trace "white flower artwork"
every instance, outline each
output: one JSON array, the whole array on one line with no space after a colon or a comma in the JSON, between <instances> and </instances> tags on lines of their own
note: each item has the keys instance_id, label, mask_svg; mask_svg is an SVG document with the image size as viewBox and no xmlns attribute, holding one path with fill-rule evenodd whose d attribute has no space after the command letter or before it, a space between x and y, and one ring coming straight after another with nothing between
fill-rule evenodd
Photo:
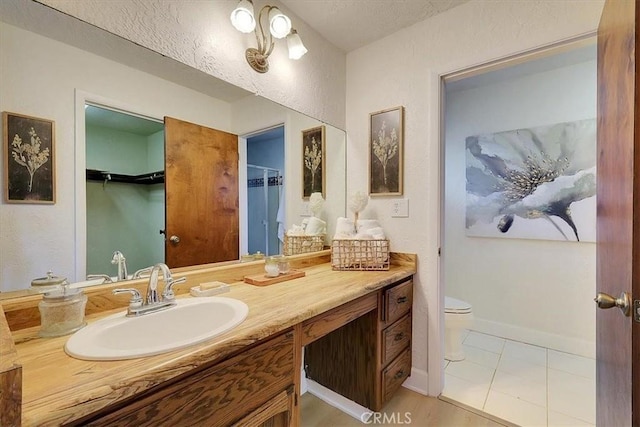
<instances>
[{"instance_id":1,"label":"white flower artwork","mask_svg":"<svg viewBox=\"0 0 640 427\"><path fill-rule=\"evenodd\" d=\"M595 196L596 192L596 119L587 119L538 127L471 136L466 138L466 231L468 236L501 237L594 242L596 214Z\"/></svg>"}]
</instances>

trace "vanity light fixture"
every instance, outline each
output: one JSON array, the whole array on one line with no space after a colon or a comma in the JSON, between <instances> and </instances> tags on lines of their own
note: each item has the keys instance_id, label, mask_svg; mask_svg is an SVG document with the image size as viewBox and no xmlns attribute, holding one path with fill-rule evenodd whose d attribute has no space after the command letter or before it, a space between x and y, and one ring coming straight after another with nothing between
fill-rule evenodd
<instances>
[{"instance_id":1,"label":"vanity light fixture","mask_svg":"<svg viewBox=\"0 0 640 427\"><path fill-rule=\"evenodd\" d=\"M231 21L233 26L239 31L245 33L255 32L257 44L257 48L248 48L245 53L246 60L254 70L260 73L266 73L269 68L268 57L272 53L275 43L274 38L281 39L286 37L289 54L289 58L294 59L298 59L308 52L296 30L292 28L290 18L281 12L277 7L266 5L259 12L257 23L258 28L256 28L256 21L254 17L254 12L252 0L240 0L237 6L231 14ZM264 16L267 16L269 25L269 31L265 34L262 22Z\"/></svg>"}]
</instances>

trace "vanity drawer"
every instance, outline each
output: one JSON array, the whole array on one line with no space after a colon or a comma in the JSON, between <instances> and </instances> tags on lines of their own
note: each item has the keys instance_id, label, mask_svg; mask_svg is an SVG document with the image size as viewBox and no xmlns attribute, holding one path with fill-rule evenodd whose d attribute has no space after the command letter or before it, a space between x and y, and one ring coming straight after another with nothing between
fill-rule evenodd
<instances>
[{"instance_id":1,"label":"vanity drawer","mask_svg":"<svg viewBox=\"0 0 640 427\"><path fill-rule=\"evenodd\" d=\"M93 426L145 426L170 425L227 426L282 394L283 390L292 389L294 381L294 336L292 331L260 343L255 347L165 387L113 412L100 416L81 424Z\"/></svg>"},{"instance_id":2,"label":"vanity drawer","mask_svg":"<svg viewBox=\"0 0 640 427\"><path fill-rule=\"evenodd\" d=\"M410 310L412 306L412 296L413 284L411 279L405 282L388 289L384 293L383 321L385 325L390 325Z\"/></svg>"},{"instance_id":3,"label":"vanity drawer","mask_svg":"<svg viewBox=\"0 0 640 427\"><path fill-rule=\"evenodd\" d=\"M382 373L382 400L383 404L389 400L410 374L411 370L411 348L407 348L404 352L387 367Z\"/></svg>"},{"instance_id":4,"label":"vanity drawer","mask_svg":"<svg viewBox=\"0 0 640 427\"><path fill-rule=\"evenodd\" d=\"M394 324L383 331L382 344L382 364L385 365L400 353L410 343L411 337L411 314L408 314Z\"/></svg>"}]
</instances>

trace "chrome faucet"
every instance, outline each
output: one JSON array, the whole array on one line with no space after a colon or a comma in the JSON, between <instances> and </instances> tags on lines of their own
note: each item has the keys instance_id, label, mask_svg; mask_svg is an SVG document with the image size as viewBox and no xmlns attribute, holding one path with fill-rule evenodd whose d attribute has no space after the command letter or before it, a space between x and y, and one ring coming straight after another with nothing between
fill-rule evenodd
<instances>
[{"instance_id":1,"label":"chrome faucet","mask_svg":"<svg viewBox=\"0 0 640 427\"><path fill-rule=\"evenodd\" d=\"M118 271L116 281L128 280L128 275L126 263L126 259L121 252L116 250L113 254L112 260L110 264L117 265Z\"/></svg>"},{"instance_id":2,"label":"chrome faucet","mask_svg":"<svg viewBox=\"0 0 640 427\"><path fill-rule=\"evenodd\" d=\"M119 289L114 289L112 293L117 294L129 292L133 295L129 302L129 307L127 313L127 317L139 316L169 308L176 305L173 287L176 284L186 282L186 277L173 279L167 264L159 263L154 265L151 269L146 295L144 300L138 290L133 288ZM162 272L164 283L164 288L161 295L158 294L157 286L160 272Z\"/></svg>"}]
</instances>

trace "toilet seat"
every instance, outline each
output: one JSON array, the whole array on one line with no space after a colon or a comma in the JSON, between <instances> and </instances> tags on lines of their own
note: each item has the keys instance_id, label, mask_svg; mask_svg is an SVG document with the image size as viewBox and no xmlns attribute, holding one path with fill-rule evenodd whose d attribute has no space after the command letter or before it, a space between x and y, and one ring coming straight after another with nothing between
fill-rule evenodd
<instances>
[{"instance_id":1,"label":"toilet seat","mask_svg":"<svg viewBox=\"0 0 640 427\"><path fill-rule=\"evenodd\" d=\"M471 313L472 309L471 305L469 303L450 297L445 297L445 313L452 314L467 314Z\"/></svg>"}]
</instances>

